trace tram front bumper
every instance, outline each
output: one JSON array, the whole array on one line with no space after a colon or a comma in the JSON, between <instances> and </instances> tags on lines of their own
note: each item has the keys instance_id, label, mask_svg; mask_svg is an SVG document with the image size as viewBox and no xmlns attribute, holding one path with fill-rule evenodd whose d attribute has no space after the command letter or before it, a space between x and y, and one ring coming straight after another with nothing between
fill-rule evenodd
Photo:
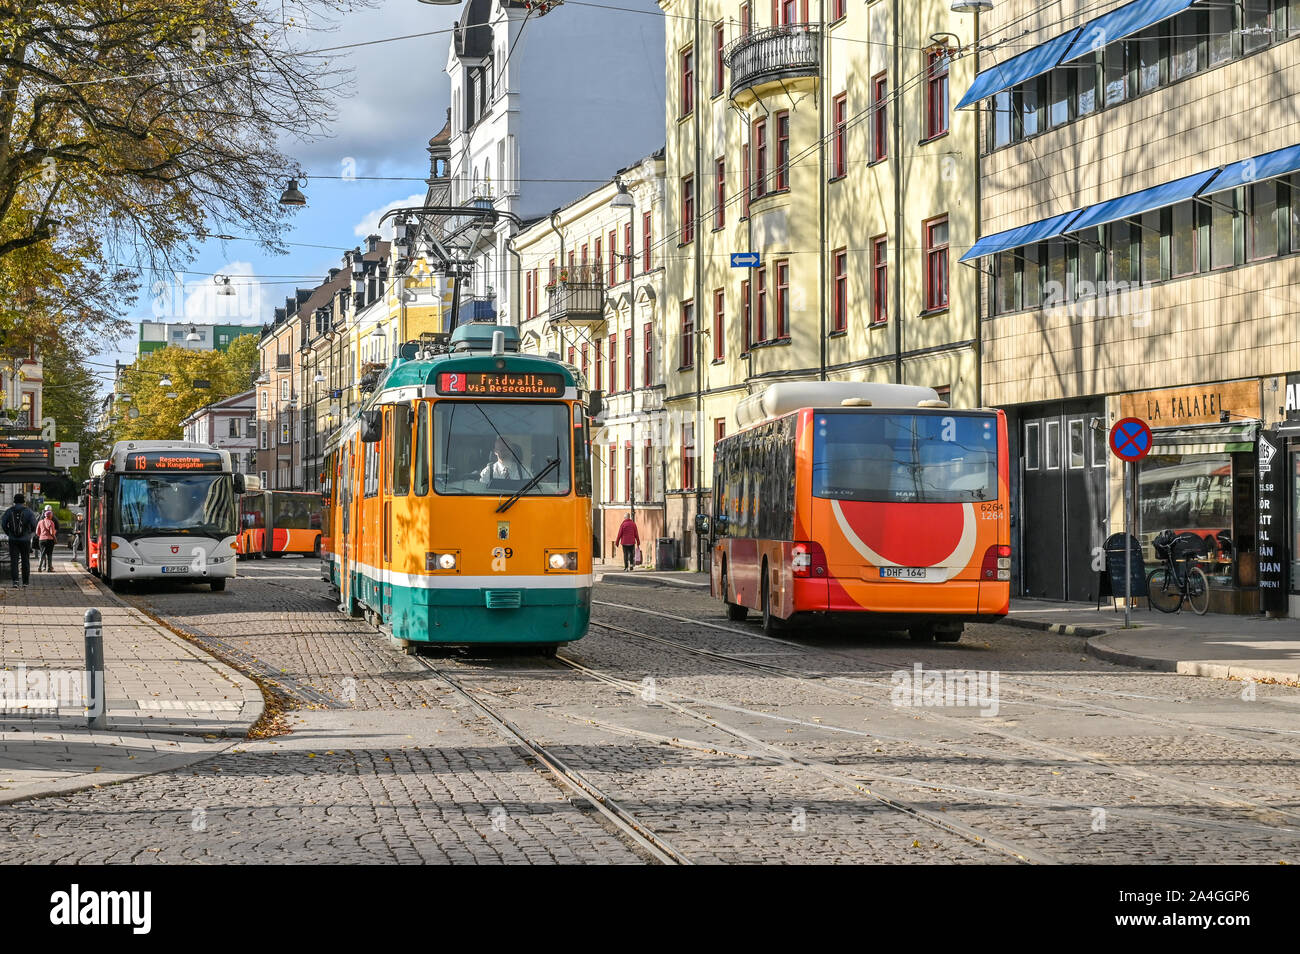
<instances>
[{"instance_id":1,"label":"tram front bumper","mask_svg":"<svg viewBox=\"0 0 1300 954\"><path fill-rule=\"evenodd\" d=\"M522 586L455 588L394 588L391 619L394 636L412 641L457 644L510 643L556 643L576 640L586 633L591 611L591 589L590 585L571 588L532 588Z\"/></svg>"}]
</instances>

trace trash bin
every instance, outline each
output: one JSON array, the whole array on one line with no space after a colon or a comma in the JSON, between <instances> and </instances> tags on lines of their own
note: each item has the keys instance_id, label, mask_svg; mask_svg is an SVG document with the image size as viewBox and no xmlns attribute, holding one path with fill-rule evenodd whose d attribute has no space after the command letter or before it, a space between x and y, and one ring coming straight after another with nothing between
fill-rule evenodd
<instances>
[{"instance_id":1,"label":"trash bin","mask_svg":"<svg viewBox=\"0 0 1300 954\"><path fill-rule=\"evenodd\" d=\"M657 539L655 569L660 570L675 570L678 566L678 543L675 538L661 537Z\"/></svg>"}]
</instances>

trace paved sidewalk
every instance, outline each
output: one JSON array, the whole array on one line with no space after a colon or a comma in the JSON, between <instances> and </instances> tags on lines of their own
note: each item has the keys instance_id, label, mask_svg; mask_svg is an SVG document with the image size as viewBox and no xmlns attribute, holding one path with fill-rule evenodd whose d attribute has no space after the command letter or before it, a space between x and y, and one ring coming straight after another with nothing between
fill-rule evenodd
<instances>
[{"instance_id":1,"label":"paved sidewalk","mask_svg":"<svg viewBox=\"0 0 1300 954\"><path fill-rule=\"evenodd\" d=\"M254 683L129 606L70 561L57 557L54 572L32 574L30 587L13 590L6 575L0 581L0 801L67 791L174 768L222 751L244 736L263 711L262 693ZM93 606L102 612L106 677L107 729L91 731L80 695L84 682L84 612ZM194 599L224 597L204 592Z\"/></svg>"},{"instance_id":2,"label":"paved sidewalk","mask_svg":"<svg viewBox=\"0 0 1300 954\"><path fill-rule=\"evenodd\" d=\"M1300 620L1210 614L1200 618L1189 611L1168 615L1143 608L1132 611L1133 629L1124 630L1123 610L1113 611L1105 604L1099 612L1093 604L1014 599L1004 625L1085 637L1087 651L1096 657L1124 665L1207 677L1292 683L1300 685ZM687 571L635 571L628 573L610 563L607 571L596 570L597 580L626 585L666 586L708 592L709 575Z\"/></svg>"}]
</instances>

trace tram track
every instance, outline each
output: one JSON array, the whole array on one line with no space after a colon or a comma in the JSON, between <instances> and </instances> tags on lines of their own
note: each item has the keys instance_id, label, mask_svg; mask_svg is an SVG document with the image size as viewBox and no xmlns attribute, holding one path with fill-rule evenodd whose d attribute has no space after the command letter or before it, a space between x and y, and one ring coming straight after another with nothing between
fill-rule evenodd
<instances>
[{"instance_id":1,"label":"tram track","mask_svg":"<svg viewBox=\"0 0 1300 954\"><path fill-rule=\"evenodd\" d=\"M1232 797L1221 794L1216 786L1183 780L1116 762L1088 753L1012 733L992 726L983 726L978 733L973 733L964 720L923 709L924 716L932 721L962 730L967 735L985 734L1051 755L1085 771L1109 775L1118 775L1155 785L1229 808L1288 819L1292 825L1269 825L1270 830L1300 836L1300 813L1265 804L1243 797ZM816 685L837 695L850 696L855 694L834 684L846 683L858 690L867 689L889 692L888 686L841 676L813 674L770 663L759 662L728 653L696 647L666 637L643 633L594 620L592 625L629 637L667 646L676 650L746 668ZM815 728L881 738L886 736L819 722ZM919 742L914 739L896 739L904 742L942 748L959 748L950 744ZM729 627L705 623L716 628L761 639L774 639L758 634L747 634ZM963 752L979 747L967 744L959 747ZM1194 825L1198 819L1174 815ZM991 750L989 754L1006 755ZM792 721L786 716L781 721Z\"/></svg>"}]
</instances>

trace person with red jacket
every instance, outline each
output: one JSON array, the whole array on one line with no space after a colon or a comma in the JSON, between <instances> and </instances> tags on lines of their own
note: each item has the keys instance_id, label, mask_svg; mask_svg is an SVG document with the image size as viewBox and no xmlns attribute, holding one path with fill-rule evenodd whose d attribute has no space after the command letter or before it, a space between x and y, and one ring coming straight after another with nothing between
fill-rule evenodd
<instances>
[{"instance_id":1,"label":"person with red jacket","mask_svg":"<svg viewBox=\"0 0 1300 954\"><path fill-rule=\"evenodd\" d=\"M634 566L634 550L639 543L639 534L631 512L621 524L614 542L616 546L622 545L625 570L632 570Z\"/></svg>"},{"instance_id":2,"label":"person with red jacket","mask_svg":"<svg viewBox=\"0 0 1300 954\"><path fill-rule=\"evenodd\" d=\"M47 505L40 520L37 524L36 533L40 546L40 559L37 571L53 572L53 551L57 537L58 527L57 520L54 515L52 506Z\"/></svg>"}]
</instances>

